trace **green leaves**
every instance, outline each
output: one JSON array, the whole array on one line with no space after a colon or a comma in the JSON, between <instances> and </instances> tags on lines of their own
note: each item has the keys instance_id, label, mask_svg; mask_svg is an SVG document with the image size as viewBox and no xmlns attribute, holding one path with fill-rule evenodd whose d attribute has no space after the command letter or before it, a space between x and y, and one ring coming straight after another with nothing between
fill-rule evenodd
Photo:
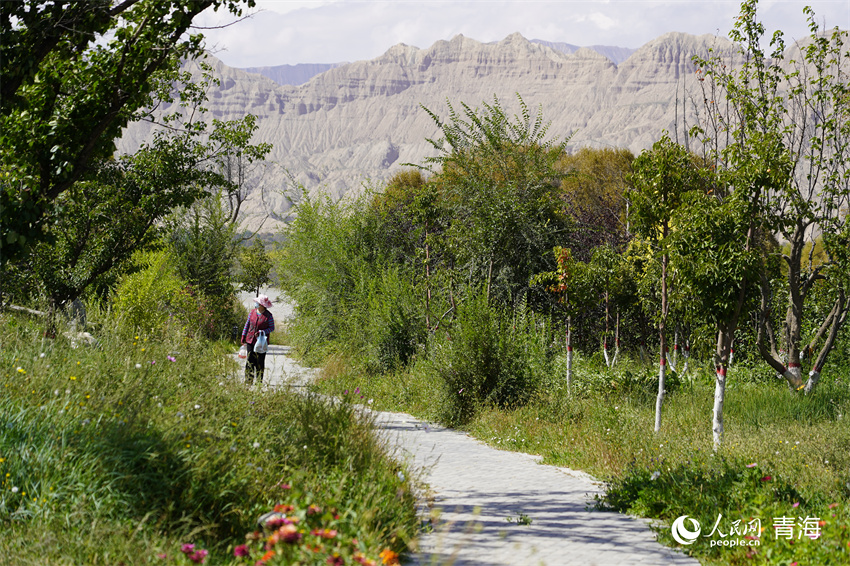
<instances>
[{"instance_id":1,"label":"green leaves","mask_svg":"<svg viewBox=\"0 0 850 566\"><path fill-rule=\"evenodd\" d=\"M238 14L240 2L221 0L128 1L117 4L104 0L47 3L28 0L0 3L0 73L4 77L0 89L0 169L9 173L0 192L0 241L4 241L2 261L20 257L35 240L45 238L44 221L50 215L57 198L79 180L90 174L95 163L111 157L115 150L114 142L129 121L138 117L137 111L152 104L151 96L165 73L170 83L181 59L201 54L201 36L183 37L195 15L210 7L224 6Z\"/></svg>"}]
</instances>

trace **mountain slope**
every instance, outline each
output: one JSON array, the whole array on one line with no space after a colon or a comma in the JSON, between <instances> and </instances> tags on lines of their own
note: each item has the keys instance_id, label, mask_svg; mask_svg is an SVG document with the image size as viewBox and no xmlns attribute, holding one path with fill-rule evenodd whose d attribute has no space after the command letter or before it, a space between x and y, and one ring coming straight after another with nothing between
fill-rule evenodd
<instances>
[{"instance_id":1,"label":"mountain slope","mask_svg":"<svg viewBox=\"0 0 850 566\"><path fill-rule=\"evenodd\" d=\"M474 107L497 98L510 113L517 111L517 92L533 112L540 106L546 121L551 121L550 134L561 139L571 135L571 146L626 147L636 153L656 142L663 129L674 130L677 90L680 96L693 73L690 55L705 52L718 41L715 37L670 33L642 46L620 64L586 47L568 54L513 34L498 43L485 44L459 35L448 41L440 41L425 50L398 44L376 59L345 64L328 70L297 86L279 85L270 79L227 66L212 57L208 59L222 83L211 95L209 116L221 119L235 119L247 113L257 114L259 127L255 140L275 144L270 159L277 165L266 172L261 181L266 190L264 204L257 193L244 208L255 218L247 224L256 227L256 218L272 211L280 219L290 205L278 191L291 188L290 177L312 192L322 190L336 197L361 188L365 180L383 180L408 163L419 163L434 151L426 140L438 132L422 105L441 116L447 116L447 100L457 109L462 101ZM136 123L127 130L119 149L130 152L152 134L150 126ZM276 225L274 220L263 227L268 230Z\"/></svg>"}]
</instances>

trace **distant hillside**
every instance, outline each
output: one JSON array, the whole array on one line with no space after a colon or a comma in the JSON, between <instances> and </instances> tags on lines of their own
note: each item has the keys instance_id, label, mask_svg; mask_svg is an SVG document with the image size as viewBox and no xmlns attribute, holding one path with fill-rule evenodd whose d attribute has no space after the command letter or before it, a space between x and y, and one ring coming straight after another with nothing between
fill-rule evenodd
<instances>
[{"instance_id":1,"label":"distant hillside","mask_svg":"<svg viewBox=\"0 0 850 566\"><path fill-rule=\"evenodd\" d=\"M330 64L301 64L243 68L244 72L259 74L268 78L281 85L300 85L305 83L315 76L326 71L340 66L347 63L341 62Z\"/></svg>"},{"instance_id":2,"label":"distant hillside","mask_svg":"<svg viewBox=\"0 0 850 566\"><path fill-rule=\"evenodd\" d=\"M598 45L594 46L588 46L588 48L612 60L615 64L619 64L626 60L637 49L611 46L603 46ZM546 46L566 54L573 54L582 47L566 43L560 42L554 42L536 39L534 39L530 42Z\"/></svg>"},{"instance_id":3,"label":"distant hillside","mask_svg":"<svg viewBox=\"0 0 850 566\"><path fill-rule=\"evenodd\" d=\"M425 139L437 136L437 128L422 106L444 117L448 115L447 100L457 108L464 102L474 107L498 98L509 113L517 112L517 92L534 113L540 106L545 120L551 121L550 134L561 139L571 135L571 146L624 147L636 153L651 146L665 129L675 131L677 99L695 78L690 56L730 44L711 35L697 36L672 32L643 45L620 63L587 47L568 53L514 34L497 43L482 43L460 35L424 49L399 44L373 60L348 63L326 70L301 85L281 85L266 77L229 67L212 57L208 58L221 82L210 95L208 117L229 120L251 113L257 116L259 128L254 141L273 143L272 164L255 182L266 190L256 192L242 209L252 216L254 225L269 212L274 216L262 229L274 229L291 205L282 192L293 194L292 179L311 192L324 192L336 197L362 189L364 183L378 183L403 168L405 163L420 163L434 151ZM118 149L131 152L153 134L151 125L136 122L126 132Z\"/></svg>"}]
</instances>

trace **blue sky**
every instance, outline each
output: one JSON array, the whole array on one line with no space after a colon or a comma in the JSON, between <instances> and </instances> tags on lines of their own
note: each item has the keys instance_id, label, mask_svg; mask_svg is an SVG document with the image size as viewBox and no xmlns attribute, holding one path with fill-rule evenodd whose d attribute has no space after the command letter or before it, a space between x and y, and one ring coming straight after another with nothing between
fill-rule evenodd
<instances>
[{"instance_id":1,"label":"blue sky","mask_svg":"<svg viewBox=\"0 0 850 566\"><path fill-rule=\"evenodd\" d=\"M209 48L228 65L241 67L304 63L331 63L375 58L399 42L424 48L441 39L449 39L459 34L484 42L498 41L516 31L529 39L541 39L584 46L605 45L636 48L667 32L675 31L726 36L739 12L740 2L720 0L686 0L670 1L628 0L455 1L361 0L258 0L254 16L224 29L204 30ZM850 30L850 0L761 0L759 7L760 18L770 32L782 29L788 38L799 38L808 34L802 7L812 5L819 23ZM202 26L221 25L234 19L210 12L195 22Z\"/></svg>"}]
</instances>

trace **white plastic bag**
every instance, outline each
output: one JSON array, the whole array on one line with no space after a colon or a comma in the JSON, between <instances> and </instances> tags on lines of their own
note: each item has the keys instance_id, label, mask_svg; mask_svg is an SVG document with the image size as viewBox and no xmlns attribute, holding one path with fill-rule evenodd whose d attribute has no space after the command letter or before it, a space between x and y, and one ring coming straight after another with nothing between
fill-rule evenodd
<instances>
[{"instance_id":1,"label":"white plastic bag","mask_svg":"<svg viewBox=\"0 0 850 566\"><path fill-rule=\"evenodd\" d=\"M246 344L242 344L238 352L238 358L243 359L247 358L247 346Z\"/></svg>"},{"instance_id":2,"label":"white plastic bag","mask_svg":"<svg viewBox=\"0 0 850 566\"><path fill-rule=\"evenodd\" d=\"M266 335L264 331L258 331L258 332L254 346L254 352L258 354L263 354L267 352L268 346L268 340Z\"/></svg>"}]
</instances>

